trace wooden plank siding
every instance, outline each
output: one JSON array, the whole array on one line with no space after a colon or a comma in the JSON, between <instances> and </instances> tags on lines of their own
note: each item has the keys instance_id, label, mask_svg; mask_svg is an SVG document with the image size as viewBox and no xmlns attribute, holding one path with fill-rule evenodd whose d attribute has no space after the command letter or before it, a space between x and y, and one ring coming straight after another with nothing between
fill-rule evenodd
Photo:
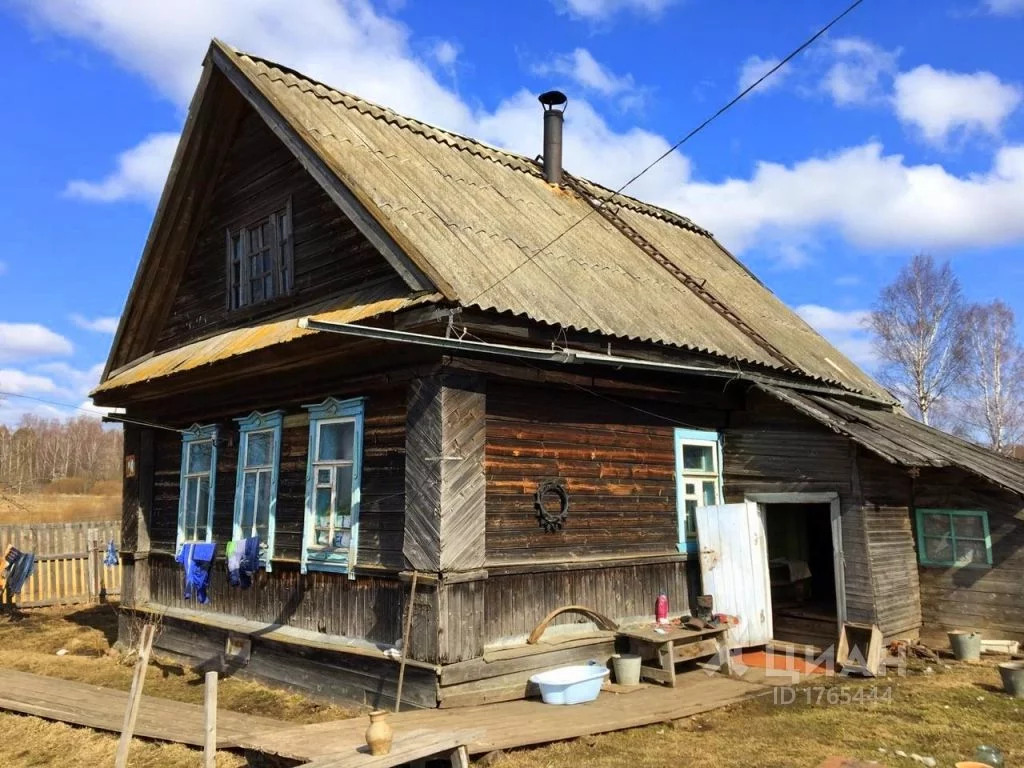
<instances>
[{"instance_id":1,"label":"wooden plank siding","mask_svg":"<svg viewBox=\"0 0 1024 768\"><path fill-rule=\"evenodd\" d=\"M793 409L758 392L750 390L745 412L733 414L724 436L725 492L727 502L742 501L747 494L762 492L834 492L839 494L848 621L878 623L886 637L916 635L922 623L914 545L908 511L911 501L911 480L906 471L858 451L849 439L830 430Z\"/></svg>"},{"instance_id":2,"label":"wooden plank siding","mask_svg":"<svg viewBox=\"0 0 1024 768\"><path fill-rule=\"evenodd\" d=\"M166 322L158 336L155 351L160 352L219 331L248 324L353 290L387 280L401 281L391 267L250 107L246 107L215 186L215 190L185 268ZM227 309L227 278L226 235L228 228L243 226L270 212L266 206L291 198L294 265L293 289L290 294L262 303L232 311Z\"/></svg>"},{"instance_id":3,"label":"wooden plank siding","mask_svg":"<svg viewBox=\"0 0 1024 768\"><path fill-rule=\"evenodd\" d=\"M673 421L715 429L725 416L709 410L689 410L675 402L643 403L621 399L607 400L584 391L547 389L489 380L487 396L486 482L487 486L487 554L489 563L674 552L678 541L673 436ZM533 497L541 480L561 478L565 483L571 508L563 529L548 533L539 525Z\"/></svg>"},{"instance_id":4,"label":"wooden plank siding","mask_svg":"<svg viewBox=\"0 0 1024 768\"><path fill-rule=\"evenodd\" d=\"M914 482L914 507L984 510L988 513L993 562L991 567L967 567L919 566L922 604L927 640L945 644L945 632L955 629L980 630L985 637L996 639L1019 639L1024 633L1024 500L1014 494L980 482L960 471L945 470L923 470Z\"/></svg>"}]
</instances>

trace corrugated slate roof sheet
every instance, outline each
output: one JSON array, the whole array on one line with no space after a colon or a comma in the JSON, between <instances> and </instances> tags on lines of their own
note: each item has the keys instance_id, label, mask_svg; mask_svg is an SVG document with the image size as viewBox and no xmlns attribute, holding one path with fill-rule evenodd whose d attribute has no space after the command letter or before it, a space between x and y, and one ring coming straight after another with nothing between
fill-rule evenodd
<instances>
[{"instance_id":1,"label":"corrugated slate roof sheet","mask_svg":"<svg viewBox=\"0 0 1024 768\"><path fill-rule=\"evenodd\" d=\"M295 317L235 329L159 354L112 374L90 394L95 395L206 366L241 355L297 340L316 332L300 328ZM307 316L316 320L338 323L353 323L381 315L392 313L418 305L435 302L443 298L436 293L410 297L382 296L382 289L378 287L339 298L325 305L310 309Z\"/></svg>"},{"instance_id":2,"label":"corrugated slate roof sheet","mask_svg":"<svg viewBox=\"0 0 1024 768\"><path fill-rule=\"evenodd\" d=\"M781 369L789 367L684 286L600 215L590 215L529 264L525 259L589 213L590 206L571 191L546 184L535 162L413 120L316 82L273 63L223 47L238 67L296 129L311 139L315 151L336 174L393 225L425 261L449 283L459 304L514 314L553 325L629 339L658 342L746 363ZM882 388L786 307L705 231L683 217L626 197L617 197L619 215L715 295L808 376L888 399ZM607 196L609 191L584 180L583 185L596 196Z\"/></svg>"},{"instance_id":3,"label":"corrugated slate roof sheet","mask_svg":"<svg viewBox=\"0 0 1024 768\"><path fill-rule=\"evenodd\" d=\"M792 406L811 418L848 437L863 447L890 462L912 467L955 467L986 478L1003 487L1019 494L1024 494L1024 462L1005 456L923 424L902 413L859 405L833 397L803 394L766 385L758 385L763 391Z\"/></svg>"}]
</instances>

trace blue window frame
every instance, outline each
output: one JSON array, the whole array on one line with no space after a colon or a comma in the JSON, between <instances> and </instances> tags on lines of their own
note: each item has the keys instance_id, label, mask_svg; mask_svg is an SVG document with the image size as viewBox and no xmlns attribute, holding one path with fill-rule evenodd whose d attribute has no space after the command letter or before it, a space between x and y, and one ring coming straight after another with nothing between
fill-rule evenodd
<instances>
[{"instance_id":1,"label":"blue window frame","mask_svg":"<svg viewBox=\"0 0 1024 768\"><path fill-rule=\"evenodd\" d=\"M917 509L916 514L919 563L923 565L954 567L990 567L993 563L991 540L986 510Z\"/></svg>"},{"instance_id":2,"label":"blue window frame","mask_svg":"<svg viewBox=\"0 0 1024 768\"><path fill-rule=\"evenodd\" d=\"M265 553L266 570L270 570L274 547L275 523L283 418L282 410L264 413L255 412L244 418L238 419L240 433L234 511L233 538L240 539L255 535L259 536L261 553Z\"/></svg>"},{"instance_id":3,"label":"blue window frame","mask_svg":"<svg viewBox=\"0 0 1024 768\"><path fill-rule=\"evenodd\" d=\"M358 549L359 521L363 444L364 398L340 401L332 397L319 404L305 406L310 415L308 460L302 569L346 573L353 579Z\"/></svg>"},{"instance_id":4,"label":"blue window frame","mask_svg":"<svg viewBox=\"0 0 1024 768\"><path fill-rule=\"evenodd\" d=\"M677 502L678 538L677 551L695 554L698 548L695 511L698 506L707 506L722 503L722 460L721 443L718 432L680 428L675 428L674 433L674 442Z\"/></svg>"},{"instance_id":5,"label":"blue window frame","mask_svg":"<svg viewBox=\"0 0 1024 768\"><path fill-rule=\"evenodd\" d=\"M177 548L187 541L211 541L214 504L217 457L217 429L216 425L202 426L196 424L183 433L180 476L179 509L177 532Z\"/></svg>"}]
</instances>

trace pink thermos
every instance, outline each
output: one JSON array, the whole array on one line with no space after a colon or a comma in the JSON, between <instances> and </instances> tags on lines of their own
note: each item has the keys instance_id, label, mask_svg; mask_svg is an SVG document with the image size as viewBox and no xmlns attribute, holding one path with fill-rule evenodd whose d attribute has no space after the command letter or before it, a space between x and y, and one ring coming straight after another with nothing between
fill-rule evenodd
<instances>
[{"instance_id":1,"label":"pink thermos","mask_svg":"<svg viewBox=\"0 0 1024 768\"><path fill-rule=\"evenodd\" d=\"M667 595L663 592L661 592L656 601L655 612L657 624L668 624L668 619L669 605Z\"/></svg>"}]
</instances>

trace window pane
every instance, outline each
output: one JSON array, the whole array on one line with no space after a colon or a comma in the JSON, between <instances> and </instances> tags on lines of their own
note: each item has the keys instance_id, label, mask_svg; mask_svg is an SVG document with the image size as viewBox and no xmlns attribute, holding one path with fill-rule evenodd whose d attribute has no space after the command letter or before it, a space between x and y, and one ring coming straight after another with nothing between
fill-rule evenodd
<instances>
[{"instance_id":1,"label":"window pane","mask_svg":"<svg viewBox=\"0 0 1024 768\"><path fill-rule=\"evenodd\" d=\"M925 559L929 561L938 562L951 562L954 560L952 548L952 543L950 537L925 537L924 541L925 551Z\"/></svg>"},{"instance_id":2,"label":"window pane","mask_svg":"<svg viewBox=\"0 0 1024 768\"><path fill-rule=\"evenodd\" d=\"M316 544L322 546L328 546L330 538L330 518L331 488L316 488L314 504L316 534L315 539Z\"/></svg>"},{"instance_id":3,"label":"window pane","mask_svg":"<svg viewBox=\"0 0 1024 768\"><path fill-rule=\"evenodd\" d=\"M352 500L352 486L353 466L341 466L336 469L336 502L335 511L336 515L346 517L351 514ZM336 521L336 526L341 524Z\"/></svg>"},{"instance_id":4,"label":"window pane","mask_svg":"<svg viewBox=\"0 0 1024 768\"><path fill-rule=\"evenodd\" d=\"M317 484L320 485L324 484L329 485L331 484L331 470L328 468L321 468L317 470Z\"/></svg>"},{"instance_id":5,"label":"window pane","mask_svg":"<svg viewBox=\"0 0 1024 768\"><path fill-rule=\"evenodd\" d=\"M969 538L984 539L984 530L981 518L978 516L959 516L953 516L953 523L958 540L961 537Z\"/></svg>"},{"instance_id":6,"label":"window pane","mask_svg":"<svg viewBox=\"0 0 1024 768\"><path fill-rule=\"evenodd\" d=\"M714 472L714 459L713 454L714 450L712 446L683 445L683 465L684 469L708 472Z\"/></svg>"},{"instance_id":7,"label":"window pane","mask_svg":"<svg viewBox=\"0 0 1024 768\"><path fill-rule=\"evenodd\" d=\"M184 537L189 540L195 537L196 513L198 489L198 484L196 478L190 478L186 480L186 492L184 513L183 528Z\"/></svg>"},{"instance_id":8,"label":"window pane","mask_svg":"<svg viewBox=\"0 0 1024 768\"><path fill-rule=\"evenodd\" d=\"M694 537L697 535L695 513L697 506L698 506L696 500L685 500L686 532L687 537Z\"/></svg>"},{"instance_id":9,"label":"window pane","mask_svg":"<svg viewBox=\"0 0 1024 768\"><path fill-rule=\"evenodd\" d=\"M929 513L923 515L923 533L927 536L941 536L949 533L950 529L950 516L943 513Z\"/></svg>"},{"instance_id":10,"label":"window pane","mask_svg":"<svg viewBox=\"0 0 1024 768\"><path fill-rule=\"evenodd\" d=\"M705 481L702 483L703 489L703 505L706 506L714 505L717 500L716 485L718 484L714 481Z\"/></svg>"},{"instance_id":11,"label":"window pane","mask_svg":"<svg viewBox=\"0 0 1024 768\"><path fill-rule=\"evenodd\" d=\"M252 472L248 472L244 475L243 484L243 493L241 517L239 523L241 530L243 536L250 536L252 531L255 512L256 486L256 473Z\"/></svg>"},{"instance_id":12,"label":"window pane","mask_svg":"<svg viewBox=\"0 0 1024 768\"><path fill-rule=\"evenodd\" d=\"M198 477L198 489L196 507L196 511L197 527L205 528L206 523L209 511L210 493L210 480L208 476Z\"/></svg>"},{"instance_id":13,"label":"window pane","mask_svg":"<svg viewBox=\"0 0 1024 768\"><path fill-rule=\"evenodd\" d=\"M249 249L250 253L260 250L259 228L257 227L249 230Z\"/></svg>"},{"instance_id":14,"label":"window pane","mask_svg":"<svg viewBox=\"0 0 1024 768\"><path fill-rule=\"evenodd\" d=\"M272 274L267 274L263 280L263 295L268 299L275 297L274 279Z\"/></svg>"},{"instance_id":15,"label":"window pane","mask_svg":"<svg viewBox=\"0 0 1024 768\"><path fill-rule=\"evenodd\" d=\"M273 432L269 431L262 431L258 432L252 432L247 434L246 467L265 466L269 466L271 462L273 443Z\"/></svg>"},{"instance_id":16,"label":"window pane","mask_svg":"<svg viewBox=\"0 0 1024 768\"><path fill-rule=\"evenodd\" d=\"M688 495L694 495L696 492L696 488L694 483L685 483L685 488L684 492Z\"/></svg>"},{"instance_id":17,"label":"window pane","mask_svg":"<svg viewBox=\"0 0 1024 768\"><path fill-rule=\"evenodd\" d=\"M967 540L957 539L956 546L956 562L959 564L987 564L988 561L986 548L984 540Z\"/></svg>"},{"instance_id":18,"label":"window pane","mask_svg":"<svg viewBox=\"0 0 1024 768\"><path fill-rule=\"evenodd\" d=\"M195 474L210 471L212 459L212 441L202 441L198 442L193 442L189 444L187 474Z\"/></svg>"},{"instance_id":19,"label":"window pane","mask_svg":"<svg viewBox=\"0 0 1024 768\"><path fill-rule=\"evenodd\" d=\"M271 473L267 471L258 472L256 504L256 527L257 533L260 537L261 542L267 542L268 538L271 496Z\"/></svg>"},{"instance_id":20,"label":"window pane","mask_svg":"<svg viewBox=\"0 0 1024 768\"><path fill-rule=\"evenodd\" d=\"M318 461L353 461L354 422L321 423L319 431Z\"/></svg>"}]
</instances>

